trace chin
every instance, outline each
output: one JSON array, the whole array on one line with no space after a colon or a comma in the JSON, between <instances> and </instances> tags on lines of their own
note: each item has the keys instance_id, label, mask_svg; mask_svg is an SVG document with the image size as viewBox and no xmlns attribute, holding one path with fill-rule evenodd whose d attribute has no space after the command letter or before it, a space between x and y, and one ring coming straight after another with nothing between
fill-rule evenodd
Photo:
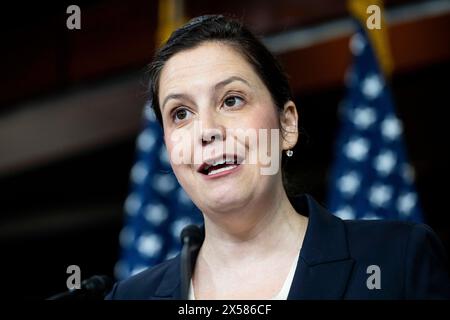
<instances>
[{"instance_id":1,"label":"chin","mask_svg":"<svg viewBox=\"0 0 450 320\"><path fill-rule=\"evenodd\" d=\"M247 202L250 197L241 193L238 194L233 192L231 194L230 192L226 193L214 191L211 191L201 199L199 207L203 207L209 211L220 212L229 212L241 207Z\"/></svg>"}]
</instances>

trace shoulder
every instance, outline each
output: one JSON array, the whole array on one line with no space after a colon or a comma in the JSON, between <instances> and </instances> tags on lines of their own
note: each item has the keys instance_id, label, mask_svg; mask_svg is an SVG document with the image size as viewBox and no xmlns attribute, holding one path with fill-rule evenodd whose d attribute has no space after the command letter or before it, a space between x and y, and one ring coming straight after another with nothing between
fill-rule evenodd
<instances>
[{"instance_id":1,"label":"shoulder","mask_svg":"<svg viewBox=\"0 0 450 320\"><path fill-rule=\"evenodd\" d=\"M378 266L381 273L381 278L385 288L395 283L400 296L409 299L440 298L450 298L450 284L448 260L445 249L435 232L428 225L406 222L376 220L378 221L361 221L343 220L347 233L348 246L351 256L355 261L355 272L367 276L368 266Z\"/></svg>"},{"instance_id":2,"label":"shoulder","mask_svg":"<svg viewBox=\"0 0 450 320\"><path fill-rule=\"evenodd\" d=\"M379 249L386 253L386 251L398 251L406 254L411 253L415 250L426 247L431 247L441 253L443 258L446 258L443 247L438 237L435 233L428 225L417 223L398 221L376 220L343 220L347 234L349 247L355 253L360 248L366 250L368 245L374 250Z\"/></svg>"},{"instance_id":3,"label":"shoulder","mask_svg":"<svg viewBox=\"0 0 450 320\"><path fill-rule=\"evenodd\" d=\"M169 273L175 269L178 270L178 257L175 257L145 270L122 281L116 283L110 293L106 297L107 300L131 300L150 299L156 295L167 275ZM177 278L169 277L170 281L176 282Z\"/></svg>"},{"instance_id":4,"label":"shoulder","mask_svg":"<svg viewBox=\"0 0 450 320\"><path fill-rule=\"evenodd\" d=\"M363 245L367 243L374 246L381 245L385 246L388 245L398 245L405 246L411 233L415 228L422 228L426 225L417 224L409 222L380 220L342 220L344 224L349 241L349 245L358 247L358 243Z\"/></svg>"}]
</instances>

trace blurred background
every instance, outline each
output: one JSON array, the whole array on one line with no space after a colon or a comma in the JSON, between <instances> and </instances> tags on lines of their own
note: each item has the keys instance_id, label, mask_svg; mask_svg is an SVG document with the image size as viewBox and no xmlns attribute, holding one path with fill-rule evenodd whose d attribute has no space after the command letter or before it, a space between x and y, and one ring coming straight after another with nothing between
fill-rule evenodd
<instances>
[{"instance_id":1,"label":"blurred background","mask_svg":"<svg viewBox=\"0 0 450 320\"><path fill-rule=\"evenodd\" d=\"M26 5L1 4L0 15L1 52L0 121L0 229L2 296L41 299L66 289L67 265L80 265L83 279L97 273L114 276L114 268L120 257L119 234L125 222L124 207L130 188L130 171L136 159L136 139L143 126L142 112L146 101L145 67L150 62L164 27L163 7L166 1L138 0L92 0L46 5L40 2ZM260 35L280 60L288 74L300 110L301 124L307 137L294 161L298 187L324 203L327 198L329 173L333 163L336 138L339 128L338 109L346 94L345 75L352 61L348 43L354 29L346 2L330 0L226 1L186 0L177 2L177 11L187 18L210 13L229 14L243 20L256 34ZM385 0L385 15L393 66L389 82L398 116L403 122L403 136L409 161L415 169L415 182L422 208L423 220L434 229L450 254L450 222L447 202L449 162L446 110L449 106L450 40L450 9L448 1ZM68 30L66 9L71 3L81 7L81 30Z\"/></svg>"}]
</instances>

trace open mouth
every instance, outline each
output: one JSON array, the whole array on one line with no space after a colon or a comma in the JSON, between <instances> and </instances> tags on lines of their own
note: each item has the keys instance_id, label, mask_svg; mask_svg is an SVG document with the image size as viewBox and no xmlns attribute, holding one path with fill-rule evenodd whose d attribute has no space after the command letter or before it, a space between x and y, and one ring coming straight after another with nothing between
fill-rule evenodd
<instances>
[{"instance_id":1,"label":"open mouth","mask_svg":"<svg viewBox=\"0 0 450 320\"><path fill-rule=\"evenodd\" d=\"M204 162L199 168L198 171L200 173L209 176L215 175L229 171L230 171L238 167L242 162L240 158L235 155L233 156L224 156L220 158L213 160Z\"/></svg>"}]
</instances>

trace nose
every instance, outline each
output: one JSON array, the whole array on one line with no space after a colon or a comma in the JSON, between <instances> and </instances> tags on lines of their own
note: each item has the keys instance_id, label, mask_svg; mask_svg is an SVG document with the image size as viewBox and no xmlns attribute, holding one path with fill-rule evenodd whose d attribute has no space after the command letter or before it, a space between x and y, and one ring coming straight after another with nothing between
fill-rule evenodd
<instances>
[{"instance_id":1,"label":"nose","mask_svg":"<svg viewBox=\"0 0 450 320\"><path fill-rule=\"evenodd\" d=\"M199 141L202 146L205 146L209 144L214 143L214 141L224 141L226 137L226 131L224 127L217 118L211 115L206 115L201 120Z\"/></svg>"}]
</instances>

